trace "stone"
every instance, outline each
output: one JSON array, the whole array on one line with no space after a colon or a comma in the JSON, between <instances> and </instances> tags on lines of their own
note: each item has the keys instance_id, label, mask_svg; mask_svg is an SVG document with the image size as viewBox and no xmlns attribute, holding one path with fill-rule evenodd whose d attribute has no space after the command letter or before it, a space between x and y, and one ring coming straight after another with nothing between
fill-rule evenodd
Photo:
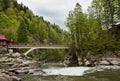
<instances>
[{"instance_id":1,"label":"stone","mask_svg":"<svg viewBox=\"0 0 120 81\"><path fill-rule=\"evenodd\" d=\"M15 73L18 74L22 75L23 74L28 74L30 72L27 70L15 70Z\"/></svg>"},{"instance_id":2,"label":"stone","mask_svg":"<svg viewBox=\"0 0 120 81\"><path fill-rule=\"evenodd\" d=\"M100 61L100 65L110 65L110 63L108 61L104 60L105 61Z\"/></svg>"},{"instance_id":3,"label":"stone","mask_svg":"<svg viewBox=\"0 0 120 81\"><path fill-rule=\"evenodd\" d=\"M13 49L10 49L8 50L10 55L11 54L13 53Z\"/></svg>"},{"instance_id":4,"label":"stone","mask_svg":"<svg viewBox=\"0 0 120 81\"><path fill-rule=\"evenodd\" d=\"M8 61L5 61L9 58L5 57L1 57L3 58L0 58L0 63L6 63Z\"/></svg>"},{"instance_id":5,"label":"stone","mask_svg":"<svg viewBox=\"0 0 120 81\"><path fill-rule=\"evenodd\" d=\"M74 66L78 66L78 57L74 54L69 54L65 56L64 65L66 66L70 66L70 67Z\"/></svg>"},{"instance_id":6,"label":"stone","mask_svg":"<svg viewBox=\"0 0 120 81\"><path fill-rule=\"evenodd\" d=\"M120 65L120 58L105 58L111 63L109 64L116 65Z\"/></svg>"},{"instance_id":7,"label":"stone","mask_svg":"<svg viewBox=\"0 0 120 81\"><path fill-rule=\"evenodd\" d=\"M18 67L28 67L30 65L28 64L19 64Z\"/></svg>"},{"instance_id":8,"label":"stone","mask_svg":"<svg viewBox=\"0 0 120 81\"><path fill-rule=\"evenodd\" d=\"M85 63L85 66L91 66L92 65L90 61L87 60Z\"/></svg>"},{"instance_id":9,"label":"stone","mask_svg":"<svg viewBox=\"0 0 120 81\"><path fill-rule=\"evenodd\" d=\"M38 69L27 69L28 73L26 74L34 74L36 72L42 72L42 70Z\"/></svg>"},{"instance_id":10,"label":"stone","mask_svg":"<svg viewBox=\"0 0 120 81\"><path fill-rule=\"evenodd\" d=\"M26 57L28 56L21 56L23 55L19 53L16 53L12 54L8 55L10 56L6 55L0 57L0 69L1 67L0 72L3 72L1 73L0 74L0 81L21 81L21 79L15 76L18 75L33 74L39 71L39 72L43 72L42 71L38 69L34 69L36 68L36 64L39 65L40 65L40 63L36 61L29 58Z\"/></svg>"},{"instance_id":11,"label":"stone","mask_svg":"<svg viewBox=\"0 0 120 81\"><path fill-rule=\"evenodd\" d=\"M13 53L11 56L14 58L20 57L22 55L20 53L16 52L17 53Z\"/></svg>"},{"instance_id":12,"label":"stone","mask_svg":"<svg viewBox=\"0 0 120 81\"><path fill-rule=\"evenodd\" d=\"M85 64L83 62L79 62L77 63L81 66Z\"/></svg>"},{"instance_id":13,"label":"stone","mask_svg":"<svg viewBox=\"0 0 120 81\"><path fill-rule=\"evenodd\" d=\"M15 76L11 76L12 81L21 81L21 78L19 78Z\"/></svg>"},{"instance_id":14,"label":"stone","mask_svg":"<svg viewBox=\"0 0 120 81\"><path fill-rule=\"evenodd\" d=\"M9 75L2 73L0 73L0 81L12 81L12 79Z\"/></svg>"},{"instance_id":15,"label":"stone","mask_svg":"<svg viewBox=\"0 0 120 81\"><path fill-rule=\"evenodd\" d=\"M82 61L82 58L80 57L78 57L78 63L80 66L84 65Z\"/></svg>"},{"instance_id":16,"label":"stone","mask_svg":"<svg viewBox=\"0 0 120 81\"><path fill-rule=\"evenodd\" d=\"M115 60L109 62L113 65L120 65L120 62Z\"/></svg>"}]
</instances>

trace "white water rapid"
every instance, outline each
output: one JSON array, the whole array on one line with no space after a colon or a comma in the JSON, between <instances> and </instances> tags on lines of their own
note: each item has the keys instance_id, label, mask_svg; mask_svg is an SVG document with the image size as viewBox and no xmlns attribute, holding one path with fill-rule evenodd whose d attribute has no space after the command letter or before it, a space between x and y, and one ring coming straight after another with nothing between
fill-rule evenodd
<instances>
[{"instance_id":1,"label":"white water rapid","mask_svg":"<svg viewBox=\"0 0 120 81\"><path fill-rule=\"evenodd\" d=\"M72 76L83 76L85 74L92 73L98 71L103 71L107 69L112 69L110 70L119 69L120 71L120 66L103 66L89 67L60 67L53 66L45 68L41 69L46 73L44 74L40 74L38 73L34 75L49 75L47 76L52 75L59 75Z\"/></svg>"},{"instance_id":2,"label":"white water rapid","mask_svg":"<svg viewBox=\"0 0 120 81\"><path fill-rule=\"evenodd\" d=\"M74 76L82 76L83 75L85 71L91 69L88 67L67 67L63 68L53 68L47 69L43 69L44 73L45 71L47 75L61 75Z\"/></svg>"}]
</instances>

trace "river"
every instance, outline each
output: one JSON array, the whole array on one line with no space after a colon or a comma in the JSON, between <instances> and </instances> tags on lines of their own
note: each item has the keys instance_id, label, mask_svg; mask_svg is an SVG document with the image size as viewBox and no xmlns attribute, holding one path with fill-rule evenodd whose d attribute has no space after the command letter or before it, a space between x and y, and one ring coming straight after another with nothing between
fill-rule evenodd
<instances>
[{"instance_id":1,"label":"river","mask_svg":"<svg viewBox=\"0 0 120 81\"><path fill-rule=\"evenodd\" d=\"M105 66L89 67L64 67L60 65L45 65L47 66L43 66L42 69L44 72L45 70L45 74L35 73L34 75L30 75L22 76L22 81L120 81L120 67L118 66Z\"/></svg>"}]
</instances>

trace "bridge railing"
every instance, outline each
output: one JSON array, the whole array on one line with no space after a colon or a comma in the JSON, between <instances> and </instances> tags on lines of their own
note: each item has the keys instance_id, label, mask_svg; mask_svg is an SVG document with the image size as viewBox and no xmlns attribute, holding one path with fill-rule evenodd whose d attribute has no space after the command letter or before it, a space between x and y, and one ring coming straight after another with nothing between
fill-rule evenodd
<instances>
[{"instance_id":1,"label":"bridge railing","mask_svg":"<svg viewBox=\"0 0 120 81\"><path fill-rule=\"evenodd\" d=\"M25 43L20 43L12 42L14 43L10 43L9 46L15 46L13 47L17 46L21 47L19 46L23 47L21 46L27 46L25 47L29 46L27 47L33 46L37 46L35 47L40 46L68 46L70 45L60 44L55 44L51 43L47 44L36 44L32 43L34 44L31 44L27 43L29 44Z\"/></svg>"}]
</instances>

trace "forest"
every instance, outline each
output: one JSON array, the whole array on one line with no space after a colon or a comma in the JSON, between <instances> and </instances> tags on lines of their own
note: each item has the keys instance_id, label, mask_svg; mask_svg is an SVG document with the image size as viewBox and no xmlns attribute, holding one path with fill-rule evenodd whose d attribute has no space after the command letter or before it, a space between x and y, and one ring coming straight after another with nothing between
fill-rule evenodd
<instances>
[{"instance_id":1,"label":"forest","mask_svg":"<svg viewBox=\"0 0 120 81\"><path fill-rule=\"evenodd\" d=\"M66 25L69 29L69 33L70 31L72 43L71 48L68 54L68 56L66 56L66 59L70 61L68 65L72 66L79 65L85 65L85 64L84 60L88 57L90 57L91 59L90 61L94 59L91 57L95 57L95 60L90 63L92 63L96 62L96 60L104 56L109 56L107 55L106 55L108 51L115 51L120 50L120 38L119 40L120 35L118 32L117 34L115 33L120 31L116 28L112 26L115 25L119 25L120 28L120 0L93 0L91 4L88 9L88 12L86 13L83 12L80 3L77 3L73 11L70 11L67 18L66 23ZM96 58L97 57L99 58ZM78 63L79 62L81 63Z\"/></svg>"},{"instance_id":2,"label":"forest","mask_svg":"<svg viewBox=\"0 0 120 81\"><path fill-rule=\"evenodd\" d=\"M66 45L70 46L70 48L67 55L66 55L65 59L72 55L71 61L73 65L74 64L78 65L78 58L81 57L81 61L85 61L84 60L88 55L92 55L96 57L101 57L105 55L108 51L116 51L120 49L120 38L118 33L117 35L115 31L119 31L113 27L113 25L120 24L120 1L118 0L104 0L106 1L100 0L93 0L91 4L88 9L87 13L83 13L80 3L77 3L74 9L75 10L70 11L66 19L65 25L68 27L68 31L66 31L60 28L59 25L50 23L49 21L44 20L44 17L35 15L33 13L30 9L22 4L18 4L16 0L0 0L0 33L6 35L7 39L13 42L27 44L35 44L33 45L44 44L49 45L51 44ZM36 51L28 55L30 56L39 60L40 60L55 61L63 60L66 53L66 50L44 50L40 51ZM80 64L84 66L84 63ZM24 51L23 49L22 52Z\"/></svg>"},{"instance_id":3,"label":"forest","mask_svg":"<svg viewBox=\"0 0 120 81\"><path fill-rule=\"evenodd\" d=\"M32 11L27 7L22 4L23 3L19 4L18 4L16 0L0 0L0 33L2 33L6 35L7 39L14 42L24 43L31 44L29 43L36 44L41 44L39 43L46 44L52 43L59 44L57 43L61 44L65 44L69 42L67 41L70 40L68 32L67 32L62 29L56 24L52 24L48 21L45 21L43 17L41 16L34 15ZM66 38L67 37L69 38Z\"/></svg>"},{"instance_id":4,"label":"forest","mask_svg":"<svg viewBox=\"0 0 120 81\"><path fill-rule=\"evenodd\" d=\"M69 41L71 40L68 32L60 28L59 25L58 25L54 23L53 24L48 21L44 20L44 17L35 15L33 13L30 9L22 4L18 4L16 0L0 0L0 34L4 34L9 41L20 44L33 45L42 45L40 44L49 45L66 45L70 43ZM42 50L36 52L30 53L29 56L36 58L40 60L45 60L45 59L57 61L58 59L58 61L62 59L63 61L64 57L63 57L65 53L64 50L48 50L40 51ZM29 49L23 49L25 50L20 50L20 52L24 52ZM42 57L41 59L39 58Z\"/></svg>"}]
</instances>

